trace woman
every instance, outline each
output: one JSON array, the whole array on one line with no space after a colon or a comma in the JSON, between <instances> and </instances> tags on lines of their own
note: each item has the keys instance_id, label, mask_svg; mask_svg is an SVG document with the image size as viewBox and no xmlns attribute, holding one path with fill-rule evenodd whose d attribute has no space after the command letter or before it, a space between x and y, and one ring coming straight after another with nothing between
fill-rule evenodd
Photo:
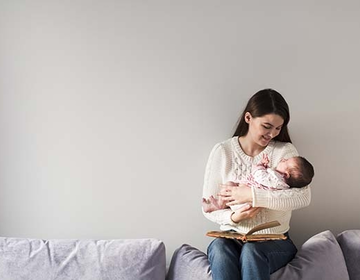
<instances>
[{"instance_id":1,"label":"woman","mask_svg":"<svg viewBox=\"0 0 360 280\"><path fill-rule=\"evenodd\" d=\"M297 251L288 234L290 220L292 211L309 205L311 196L310 187L274 191L248 187L244 185L233 186L233 183L225 184L225 182L237 182L250 174L252 165L260 162L264 154L267 154L270 160L269 167L275 167L281 159L299 156L296 148L292 145L287 126L290 118L288 105L281 94L271 89L263 89L251 97L241 117L237 128L232 138L215 145L210 154L205 173L203 196L206 200L212 196L220 195L223 199L233 204L246 203L243 207L233 212L230 208L207 213L203 212L206 218L220 225L220 230L234 230L238 232L245 233L255 226L269 221L278 220L281 225L274 228L264 230L257 233L283 233L288 236L287 240L242 243L237 240L221 238L214 239L208 247L208 256L214 280L227 279L231 280L238 279L250 280L270 279L270 274L284 266L293 258Z\"/></svg>"}]
</instances>

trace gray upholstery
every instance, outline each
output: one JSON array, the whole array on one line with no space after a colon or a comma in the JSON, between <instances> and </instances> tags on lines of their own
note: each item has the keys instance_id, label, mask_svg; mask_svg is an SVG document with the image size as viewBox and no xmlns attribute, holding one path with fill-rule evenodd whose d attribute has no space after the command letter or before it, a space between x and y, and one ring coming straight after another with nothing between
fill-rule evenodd
<instances>
[{"instance_id":1,"label":"gray upholstery","mask_svg":"<svg viewBox=\"0 0 360 280\"><path fill-rule=\"evenodd\" d=\"M360 230L346 230L338 235L337 238L343 253L346 263L349 274L350 280L360 280Z\"/></svg>"},{"instance_id":2,"label":"gray upholstery","mask_svg":"<svg viewBox=\"0 0 360 280\"><path fill-rule=\"evenodd\" d=\"M193 279L200 280L212 280L209 263L206 254L199 250L187 244L184 244L174 252L170 265L169 270L167 276L167 280L189 280Z\"/></svg>"},{"instance_id":3,"label":"gray upholstery","mask_svg":"<svg viewBox=\"0 0 360 280\"><path fill-rule=\"evenodd\" d=\"M283 268L275 272L271 275L271 279L282 280L299 280L303 279L312 280L348 280L349 278L344 258L340 247L334 235L329 231L325 231L313 236L304 243L292 261Z\"/></svg>"},{"instance_id":4,"label":"gray upholstery","mask_svg":"<svg viewBox=\"0 0 360 280\"><path fill-rule=\"evenodd\" d=\"M271 280L323 280L345 280L349 279L349 273L351 280L360 280L360 230L356 231L346 231L338 236L339 243L333 234L329 231L322 232L313 236L306 241L298 251L295 257L289 264L275 272L271 276ZM186 244L184 244L175 251L172 257L167 277L167 280L186 280L190 279L201 280L211 280L211 273L207 255L196 248Z\"/></svg>"},{"instance_id":5,"label":"gray upholstery","mask_svg":"<svg viewBox=\"0 0 360 280\"><path fill-rule=\"evenodd\" d=\"M0 263L1 279L12 280L68 280L72 279L81 280L117 280L142 279L161 280L165 279L166 270L165 253L165 246L161 241L154 239L95 240L47 240L15 238L0 238Z\"/></svg>"}]
</instances>

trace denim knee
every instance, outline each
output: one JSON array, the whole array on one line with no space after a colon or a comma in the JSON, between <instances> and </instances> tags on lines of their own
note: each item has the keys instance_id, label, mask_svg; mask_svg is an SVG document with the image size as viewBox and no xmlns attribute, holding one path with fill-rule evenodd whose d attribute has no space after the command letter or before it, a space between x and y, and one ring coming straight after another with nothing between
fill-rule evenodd
<instances>
[{"instance_id":1,"label":"denim knee","mask_svg":"<svg viewBox=\"0 0 360 280\"><path fill-rule=\"evenodd\" d=\"M241 249L241 244L237 240L222 238L215 238L208 247L208 257L212 274L213 279L226 280L240 279L239 260Z\"/></svg>"},{"instance_id":2,"label":"denim knee","mask_svg":"<svg viewBox=\"0 0 360 280\"><path fill-rule=\"evenodd\" d=\"M242 248L240 259L241 263L244 263L249 261L253 261L256 259L261 259L266 258L266 254L257 246L256 245L258 244L249 242L247 244L246 242Z\"/></svg>"},{"instance_id":3,"label":"denim knee","mask_svg":"<svg viewBox=\"0 0 360 280\"><path fill-rule=\"evenodd\" d=\"M223 254L224 254L224 248L228 247L227 246L228 240L224 238L215 238L210 244L207 249L207 253L210 259L211 256L219 256Z\"/></svg>"}]
</instances>

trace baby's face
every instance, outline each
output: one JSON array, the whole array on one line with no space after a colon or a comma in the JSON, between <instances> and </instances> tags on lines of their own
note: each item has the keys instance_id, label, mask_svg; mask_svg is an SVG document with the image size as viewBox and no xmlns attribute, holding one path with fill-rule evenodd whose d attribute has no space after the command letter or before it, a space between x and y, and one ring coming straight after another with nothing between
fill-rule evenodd
<instances>
[{"instance_id":1,"label":"baby's face","mask_svg":"<svg viewBox=\"0 0 360 280\"><path fill-rule=\"evenodd\" d=\"M296 167L298 165L297 162L296 158L292 157L294 158L284 159L282 159L276 167L276 171L280 172L281 173L285 173L290 169Z\"/></svg>"}]
</instances>

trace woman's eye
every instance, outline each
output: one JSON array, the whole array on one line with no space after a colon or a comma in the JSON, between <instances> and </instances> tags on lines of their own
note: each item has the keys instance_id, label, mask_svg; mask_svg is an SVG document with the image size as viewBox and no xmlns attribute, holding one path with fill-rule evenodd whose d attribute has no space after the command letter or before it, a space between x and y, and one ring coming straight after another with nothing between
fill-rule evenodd
<instances>
[{"instance_id":1,"label":"woman's eye","mask_svg":"<svg viewBox=\"0 0 360 280\"><path fill-rule=\"evenodd\" d=\"M270 129L272 127L263 125L264 128L266 129Z\"/></svg>"}]
</instances>

